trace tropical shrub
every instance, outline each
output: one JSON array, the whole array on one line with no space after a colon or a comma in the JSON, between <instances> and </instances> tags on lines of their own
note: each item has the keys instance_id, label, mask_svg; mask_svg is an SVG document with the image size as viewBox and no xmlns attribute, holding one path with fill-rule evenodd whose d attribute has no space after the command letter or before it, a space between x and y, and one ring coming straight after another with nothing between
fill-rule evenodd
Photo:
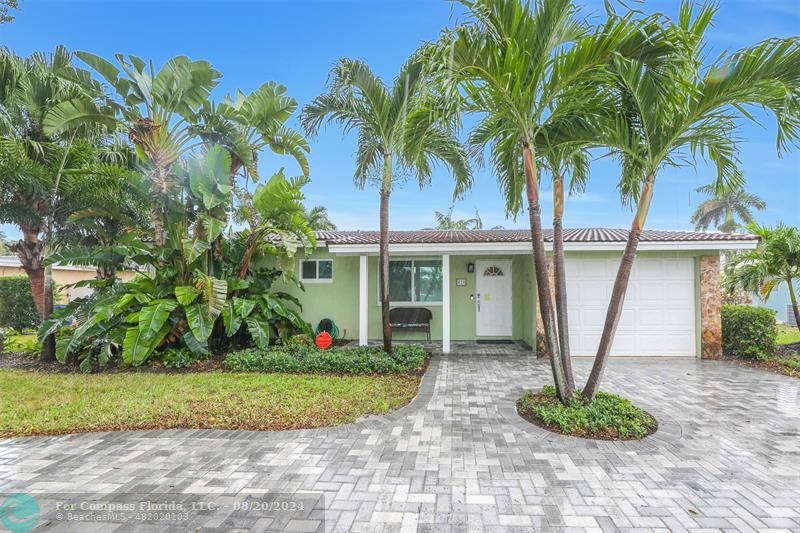
<instances>
[{"instance_id":1,"label":"tropical shrub","mask_svg":"<svg viewBox=\"0 0 800 533\"><path fill-rule=\"evenodd\" d=\"M28 277L18 276L0 278L0 327L7 327L19 330L38 327L40 320L32 295Z\"/></svg>"},{"instance_id":2,"label":"tropical shrub","mask_svg":"<svg viewBox=\"0 0 800 533\"><path fill-rule=\"evenodd\" d=\"M175 369L187 368L192 366L198 361L202 359L202 355L194 353L189 349L181 347L182 348L167 348L161 355L161 360L166 368Z\"/></svg>"},{"instance_id":3,"label":"tropical shrub","mask_svg":"<svg viewBox=\"0 0 800 533\"><path fill-rule=\"evenodd\" d=\"M615 395L603 392L598 393L593 400L587 401L578 394L574 395L566 404L562 404L557 397L555 387L548 385L538 395L530 392L520 398L517 403L518 413L527 418L531 418L550 429L560 433L578 436L616 440L642 439L656 429L657 423L651 415L633 405L629 400Z\"/></svg>"},{"instance_id":4,"label":"tropical shrub","mask_svg":"<svg viewBox=\"0 0 800 533\"><path fill-rule=\"evenodd\" d=\"M740 305L726 305L721 308L723 353L729 356L738 357L747 359L764 360L774 355L775 351L777 335L777 329L774 310Z\"/></svg>"},{"instance_id":5,"label":"tropical shrub","mask_svg":"<svg viewBox=\"0 0 800 533\"><path fill-rule=\"evenodd\" d=\"M14 353L28 355L35 355L41 350L41 346L35 334L29 331L20 331L12 329L4 330L0 330L0 352Z\"/></svg>"},{"instance_id":6,"label":"tropical shrub","mask_svg":"<svg viewBox=\"0 0 800 533\"><path fill-rule=\"evenodd\" d=\"M246 372L322 373L341 374L373 374L406 373L419 369L425 360L426 352L421 346L407 345L395 346L392 357L380 347L349 347L333 348L323 351L313 346L303 345L277 347L269 350L250 349L229 353L225 360L225 366L229 371Z\"/></svg>"},{"instance_id":7,"label":"tropical shrub","mask_svg":"<svg viewBox=\"0 0 800 533\"><path fill-rule=\"evenodd\" d=\"M226 351L232 347L253 345L264 350L275 340L301 332L310 332L310 326L301 319L299 301L289 294L273 290L272 283L280 277L294 282L293 276L279 268L281 255L290 255L301 245L308 249L315 244L303 212L301 188L305 180L287 180L281 171L253 193L253 219L258 221L256 226L225 238L224 233L228 225L232 186L230 182L231 155L220 146L212 146L202 158L194 158L175 168L177 192L163 197L165 241L159 247L134 235L128 235L113 246L95 246L88 255L83 248L59 250L46 261L67 264L91 264L106 253L120 257L143 273L128 282L102 280L90 283L97 291L93 296L73 303L41 326L40 335L45 336L59 329L66 320L77 323L72 333L59 339L56 354L61 362L93 356L101 367L118 354L124 364L141 365L155 352L169 348L186 349L197 356ZM258 260L268 256L277 258L275 266Z\"/></svg>"}]
</instances>

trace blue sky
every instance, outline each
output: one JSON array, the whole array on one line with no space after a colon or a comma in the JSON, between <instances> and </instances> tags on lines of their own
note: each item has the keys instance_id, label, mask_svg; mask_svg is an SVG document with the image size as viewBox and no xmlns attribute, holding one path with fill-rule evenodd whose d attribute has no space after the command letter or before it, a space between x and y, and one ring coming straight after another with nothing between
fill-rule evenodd
<instances>
[{"instance_id":1,"label":"blue sky","mask_svg":"<svg viewBox=\"0 0 800 533\"><path fill-rule=\"evenodd\" d=\"M340 56L365 59L387 82L422 41L434 39L442 28L453 24L463 16L461 9L444 0L425 0L159 1L23 0L23 9L14 23L0 27L0 43L23 55L63 44L73 50L87 50L109 57L118 52L135 54L159 63L178 53L209 61L224 75L214 97L241 89L249 92L270 79L285 85L301 106L323 91L329 69ZM332 125L311 141L311 183L306 190L309 205L327 205L334 222L342 229L376 229L378 196L374 187L360 191L353 186L355 136L344 136ZM800 151L776 157L774 123L766 117L762 125L744 124L741 157L748 180L748 189L764 198L769 208L757 215L760 222L800 225ZM800 0L720 0L721 10L710 33L709 57L746 46L768 37L797 34L800 29ZM606 159L594 161L588 192L567 202L566 227L591 226L628 227L632 215L621 205L615 189L617 170L613 162ZM660 173L648 226L663 229L689 229L689 218L700 199L693 189L712 180L713 172L703 167L694 169L669 169ZM452 180L444 168L436 170L432 185L421 192L415 184L407 183L392 196L391 224L394 229L416 229L433 225L433 211L445 211L451 203ZM478 169L474 190L456 205L456 216L468 217L478 208L486 226L526 227L524 214L516 221L506 219L501 198L490 169ZM639 8L675 15L678 0L646 0ZM262 176L284 164L291 173L297 171L291 161L263 157ZM602 16L602 0L577 0L586 15ZM2 228L10 237L18 234L13 227ZM543 216L549 221L552 211L547 205Z\"/></svg>"}]
</instances>

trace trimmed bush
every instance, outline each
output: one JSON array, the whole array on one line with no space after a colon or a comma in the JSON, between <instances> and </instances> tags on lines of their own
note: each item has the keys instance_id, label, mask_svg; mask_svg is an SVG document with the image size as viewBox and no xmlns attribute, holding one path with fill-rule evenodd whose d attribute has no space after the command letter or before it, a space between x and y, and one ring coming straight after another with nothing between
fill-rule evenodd
<instances>
[{"instance_id":1,"label":"trimmed bush","mask_svg":"<svg viewBox=\"0 0 800 533\"><path fill-rule=\"evenodd\" d=\"M773 356L775 352L777 335L777 329L774 310L741 305L725 305L721 311L723 344L723 351L726 355L746 359L763 360Z\"/></svg>"},{"instance_id":2,"label":"trimmed bush","mask_svg":"<svg viewBox=\"0 0 800 533\"><path fill-rule=\"evenodd\" d=\"M394 348L394 355L390 357L379 347L349 347L333 348L323 351L313 346L284 346L265 351L254 349L243 350L228 354L225 360L225 366L229 371L246 372L318 373L343 374L379 374L406 373L419 369L426 357L426 352L422 347L401 345Z\"/></svg>"},{"instance_id":3,"label":"trimmed bush","mask_svg":"<svg viewBox=\"0 0 800 533\"><path fill-rule=\"evenodd\" d=\"M40 320L33 299L28 278L23 276L14 276L12 277L0 277L0 327L8 327L18 330L34 328L38 327Z\"/></svg>"}]
</instances>

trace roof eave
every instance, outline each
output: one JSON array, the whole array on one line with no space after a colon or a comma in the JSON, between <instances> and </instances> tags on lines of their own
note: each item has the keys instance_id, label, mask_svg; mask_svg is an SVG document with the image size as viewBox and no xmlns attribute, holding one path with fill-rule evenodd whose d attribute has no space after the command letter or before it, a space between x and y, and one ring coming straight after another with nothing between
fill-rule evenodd
<instances>
[{"instance_id":1,"label":"roof eave","mask_svg":"<svg viewBox=\"0 0 800 533\"><path fill-rule=\"evenodd\" d=\"M390 243L389 248L391 254L424 254L429 255L452 254L471 254L476 255L501 254L531 254L531 242L482 242L460 243ZM639 243L637 251L710 251L755 249L759 240L738 240L691 241L648 241ZM626 245L622 240L613 242L564 242L564 251L623 251ZM330 244L326 247L331 253L345 255L373 255L379 252L379 244ZM552 251L552 243L545 243L545 250Z\"/></svg>"}]
</instances>

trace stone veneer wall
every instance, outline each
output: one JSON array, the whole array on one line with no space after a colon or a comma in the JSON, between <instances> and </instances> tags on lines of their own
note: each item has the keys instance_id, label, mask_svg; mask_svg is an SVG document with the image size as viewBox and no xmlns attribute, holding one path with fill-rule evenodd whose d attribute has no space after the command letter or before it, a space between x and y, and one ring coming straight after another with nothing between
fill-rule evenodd
<instances>
[{"instance_id":1,"label":"stone veneer wall","mask_svg":"<svg viewBox=\"0 0 800 533\"><path fill-rule=\"evenodd\" d=\"M701 358L706 359L719 359L722 355L722 338L721 309L722 297L720 273L720 258L718 253L717 255L706 255L700 257L700 306L701 340Z\"/></svg>"}]
</instances>

